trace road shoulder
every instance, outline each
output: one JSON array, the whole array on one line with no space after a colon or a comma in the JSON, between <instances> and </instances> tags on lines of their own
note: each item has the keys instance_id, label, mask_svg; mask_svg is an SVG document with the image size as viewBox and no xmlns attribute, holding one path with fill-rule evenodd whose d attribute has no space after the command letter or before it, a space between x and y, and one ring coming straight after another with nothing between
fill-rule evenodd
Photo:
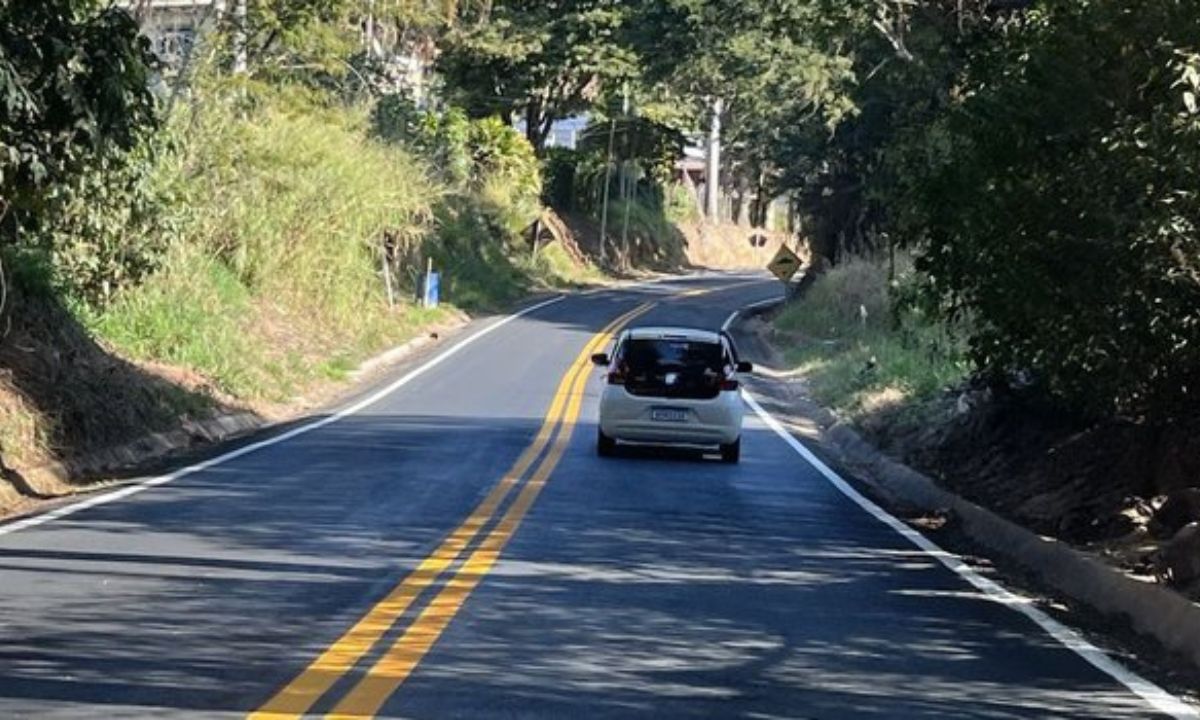
<instances>
[{"instance_id":1,"label":"road shoulder","mask_svg":"<svg viewBox=\"0 0 1200 720\"><path fill-rule=\"evenodd\" d=\"M183 420L176 429L165 432L152 432L125 444L21 471L20 479L30 492L0 497L0 527L51 511L93 495L132 484L148 476L166 474L304 425L305 420L320 414L328 414L374 392L405 367L412 366L451 345L491 318L472 318L465 313L453 312L444 320L424 328L408 340L365 360L343 380L323 383L302 396L266 409L237 407L218 410L205 418ZM524 306L533 305L551 295L528 298Z\"/></svg>"},{"instance_id":2,"label":"road shoulder","mask_svg":"<svg viewBox=\"0 0 1200 720\"><path fill-rule=\"evenodd\" d=\"M1168 589L1134 580L1098 559L1056 540L1041 537L944 489L925 476L892 459L862 439L858 433L808 396L802 376L782 370L781 355L769 345L757 314L770 308L758 307L728 323L743 353L756 364L756 375L747 382L750 393L782 427L856 489L920 533L961 558L974 571L1018 593L1043 612L1070 627L1075 628L1107 654L1193 704L1197 702L1200 676L1200 607Z\"/></svg>"}]
</instances>

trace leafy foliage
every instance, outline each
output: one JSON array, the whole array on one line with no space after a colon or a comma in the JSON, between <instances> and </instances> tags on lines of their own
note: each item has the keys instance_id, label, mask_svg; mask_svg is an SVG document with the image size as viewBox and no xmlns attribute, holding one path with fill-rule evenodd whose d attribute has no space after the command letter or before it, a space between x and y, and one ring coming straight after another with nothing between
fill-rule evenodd
<instances>
[{"instance_id":1,"label":"leafy foliage","mask_svg":"<svg viewBox=\"0 0 1200 720\"><path fill-rule=\"evenodd\" d=\"M5 3L0 6L0 136L0 194L18 210L36 205L44 188L79 173L90 162L107 151L130 151L155 124L154 102L148 89L152 58L132 19L123 10L111 9L93 13L91 4L66 0L49 0L39 3Z\"/></svg>"},{"instance_id":2,"label":"leafy foliage","mask_svg":"<svg viewBox=\"0 0 1200 720\"><path fill-rule=\"evenodd\" d=\"M23 242L37 251L48 253L56 283L72 294L96 305L104 305L122 288L135 285L159 267L172 241L177 238L180 228L179 199L172 184L173 150L159 141L147 141L129 153L121 155L108 154L96 159L89 168L68 182L57 184L47 191L41 213L26 226L33 232Z\"/></svg>"},{"instance_id":3,"label":"leafy foliage","mask_svg":"<svg viewBox=\"0 0 1200 720\"><path fill-rule=\"evenodd\" d=\"M531 146L516 130L494 117L470 120L463 111L453 108L441 113L419 109L402 94L381 97L372 111L372 127L375 135L388 141L401 143L424 155L451 189L481 202L481 209L501 236L511 238L534 221L540 212L541 168Z\"/></svg>"},{"instance_id":4,"label":"leafy foliage","mask_svg":"<svg viewBox=\"0 0 1200 720\"><path fill-rule=\"evenodd\" d=\"M920 265L929 274L928 290L948 315L970 311L980 324L971 341L973 358L991 376L1005 378L1028 371L1039 386L1081 408L1098 413L1167 414L1195 404L1200 387L1200 185L1200 115L1195 103L1197 76L1194 54L1200 11L1187 3L1062 1L1048 4L978 56L963 79L974 92L946 112L941 123L924 138L931 163L904 166L920 189L907 195L928 244Z\"/></svg>"},{"instance_id":5,"label":"leafy foliage","mask_svg":"<svg viewBox=\"0 0 1200 720\"><path fill-rule=\"evenodd\" d=\"M831 260L902 243L916 248L925 305L946 319L971 316L970 354L980 372L997 384L1028 383L1077 410L1102 415L1123 413L1159 419L1194 410L1200 374L1200 278L1196 184L1199 11L1188 3L1073 0L1048 0L1034 4L942 1L825 3L814 0L720 9L721 3L668 0L657 5L694 17L723 17L729 44L702 59L707 75L736 79L738 67L752 68L747 81L734 83L729 117L732 171L767 179L765 186L794 193L813 250ZM773 73L791 73L799 89L781 94L771 87ZM808 44L809 57L785 53L787 39ZM756 27L756 13L774 14L778 22ZM747 117L738 107L761 108Z\"/></svg>"},{"instance_id":6,"label":"leafy foliage","mask_svg":"<svg viewBox=\"0 0 1200 720\"><path fill-rule=\"evenodd\" d=\"M471 174L471 159L468 147L470 122L461 110L452 109L442 114L420 109L404 94L388 94L379 99L372 110L372 132L385 141L401 143L428 158L443 180L456 188L465 185Z\"/></svg>"},{"instance_id":7,"label":"leafy foliage","mask_svg":"<svg viewBox=\"0 0 1200 720\"><path fill-rule=\"evenodd\" d=\"M510 0L490 4L490 9L476 18L468 18L445 36L438 64L447 81L449 99L475 117L520 117L526 122L526 137L540 153L553 121L587 109L606 84L629 77L634 73L633 56L619 38L626 21L626 5L615 0Z\"/></svg>"},{"instance_id":8,"label":"leafy foliage","mask_svg":"<svg viewBox=\"0 0 1200 720\"><path fill-rule=\"evenodd\" d=\"M162 245L156 238L162 228L147 226L159 193L150 174L148 137L159 125L149 83L154 61L133 20L122 9L97 10L92 3L64 0L0 4L0 218L0 246L20 245L56 257L59 263L58 279L92 299L103 300L115 286L135 281L154 267Z\"/></svg>"},{"instance_id":9,"label":"leafy foliage","mask_svg":"<svg viewBox=\"0 0 1200 720\"><path fill-rule=\"evenodd\" d=\"M640 55L643 84L664 86L693 105L696 127L715 98L724 100L726 177L766 198L789 193L812 251L832 261L906 244L916 249L924 306L947 320L971 316L970 355L983 375L1000 384L1029 383L1075 409L1096 414L1125 413L1159 419L1195 410L1200 374L1200 290L1197 202L1197 123L1200 106L1200 12L1190 3L1076 0L1000 3L976 0L734 2L723 0L659 0L638 5L627 38Z\"/></svg>"}]
</instances>

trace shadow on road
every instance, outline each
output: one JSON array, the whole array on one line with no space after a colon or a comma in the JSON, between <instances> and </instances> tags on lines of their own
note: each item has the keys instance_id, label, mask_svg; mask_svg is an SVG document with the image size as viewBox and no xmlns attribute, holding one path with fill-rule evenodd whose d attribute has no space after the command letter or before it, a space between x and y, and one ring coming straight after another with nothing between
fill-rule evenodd
<instances>
[{"instance_id":1,"label":"shadow on road","mask_svg":"<svg viewBox=\"0 0 1200 720\"><path fill-rule=\"evenodd\" d=\"M1146 717L1133 697L1005 607L980 599L971 588L844 499L760 424L747 424L741 464L730 466L686 452L635 449L603 462L594 456L595 429L587 409L565 457L504 554L424 662L382 713L389 717L570 717L891 718ZM113 716L245 712L261 703L382 598L467 516L532 439L542 419L509 406L523 395L498 393L484 413L469 393L494 381L462 370L452 378L465 398L402 415L378 407L139 495L0 540L0 716ZM559 307L519 322L549 323L588 333L659 289L647 293L593 296L588 316ZM638 321L712 325L713 309L694 306ZM384 638L389 644L433 595L428 592ZM324 713L348 684L344 680L315 711Z\"/></svg>"}]
</instances>

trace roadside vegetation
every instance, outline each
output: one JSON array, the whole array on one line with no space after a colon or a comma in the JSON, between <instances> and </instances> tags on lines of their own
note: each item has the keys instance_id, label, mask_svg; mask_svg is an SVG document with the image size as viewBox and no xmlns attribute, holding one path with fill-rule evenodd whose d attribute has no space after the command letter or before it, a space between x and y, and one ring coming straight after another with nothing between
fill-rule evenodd
<instances>
[{"instance_id":1,"label":"roadside vegetation","mask_svg":"<svg viewBox=\"0 0 1200 720\"><path fill-rule=\"evenodd\" d=\"M171 201L163 211L172 214L174 235L154 271L143 281L117 291L107 302L82 304L84 323L112 345L135 358L188 367L210 378L221 391L238 398L284 400L322 376L335 376L368 353L402 338L437 316L406 302L389 309L380 269L382 238L417 247L429 232L441 190L411 153L367 141L362 112L336 107L324 108L303 92L242 85L229 88L208 88L202 103L170 120L171 148L159 162L170 163Z\"/></svg>"},{"instance_id":2,"label":"roadside vegetation","mask_svg":"<svg viewBox=\"0 0 1200 720\"><path fill-rule=\"evenodd\" d=\"M0 459L19 466L110 446L228 405L270 413L328 381L343 379L360 361L445 319L447 309L497 310L534 289L602 280L602 273L553 242L530 243L527 231L541 213L541 165L523 136L495 118L469 118L459 110L415 113L418 132L404 132L386 109L412 106L404 93L362 62L348 14L313 4L285 14L261 5L251 21L273 40L249 57L247 73L231 73L227 34L214 34L197 47L182 75L164 77L128 13L96 3L58 0L29 11L0 8L0 89L7 104L0 136L0 261L3 265L5 334L0 364ZM427 262L442 273L442 309L426 310L416 301ZM74 74L61 78L23 60L31 42Z\"/></svg>"},{"instance_id":3,"label":"roadside vegetation","mask_svg":"<svg viewBox=\"0 0 1200 720\"><path fill-rule=\"evenodd\" d=\"M801 300L788 305L773 322L789 366L805 375L815 399L850 419L860 419L885 409L915 406L962 382L970 371L965 340L967 329L962 323L952 327L932 319L910 301L915 275L907 256L900 258L894 278L889 280L890 268L886 261L852 257L821 276Z\"/></svg>"},{"instance_id":4,"label":"roadside vegetation","mask_svg":"<svg viewBox=\"0 0 1200 720\"><path fill-rule=\"evenodd\" d=\"M819 278L774 321L786 353L808 376L814 395L854 421L877 442L963 493L1047 534L1082 543L1100 543L1127 567L1200 593L1196 564L1169 560L1195 556L1200 506L1193 503L1200 464L1195 432L1200 416L1200 209L1197 176L1200 123L1200 8L1188 3L1116 1L843 3L836 10L821 2L742 4L744 23L723 22L729 43L713 54L717 73L745 89L725 112L756 114L740 126L759 171L792 194ZM912 256L889 283L885 269L892 254Z\"/></svg>"}]
</instances>

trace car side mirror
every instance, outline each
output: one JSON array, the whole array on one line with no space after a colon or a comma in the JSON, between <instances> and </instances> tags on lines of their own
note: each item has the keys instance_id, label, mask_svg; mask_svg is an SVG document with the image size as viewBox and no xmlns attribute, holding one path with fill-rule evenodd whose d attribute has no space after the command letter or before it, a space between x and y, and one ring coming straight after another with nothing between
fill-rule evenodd
<instances>
[{"instance_id":1,"label":"car side mirror","mask_svg":"<svg viewBox=\"0 0 1200 720\"><path fill-rule=\"evenodd\" d=\"M741 373L749 373L753 371L753 364L748 361L739 361L736 365L736 372Z\"/></svg>"},{"instance_id":2,"label":"car side mirror","mask_svg":"<svg viewBox=\"0 0 1200 720\"><path fill-rule=\"evenodd\" d=\"M609 356L605 353L596 353L591 356L591 360L594 365L601 366L608 366L610 362Z\"/></svg>"}]
</instances>

